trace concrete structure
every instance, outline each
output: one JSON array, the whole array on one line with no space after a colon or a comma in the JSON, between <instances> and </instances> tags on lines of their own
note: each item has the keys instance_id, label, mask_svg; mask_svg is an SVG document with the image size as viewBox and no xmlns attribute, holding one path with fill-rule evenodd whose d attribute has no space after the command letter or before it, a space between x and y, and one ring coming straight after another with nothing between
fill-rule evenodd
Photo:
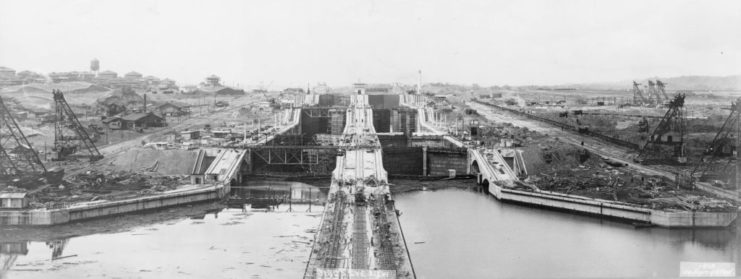
<instances>
[{"instance_id":1,"label":"concrete structure","mask_svg":"<svg viewBox=\"0 0 741 279\"><path fill-rule=\"evenodd\" d=\"M206 186L199 185L184 186L176 190L168 191L161 194L117 201L107 201L103 200L78 204L74 204L64 208L58 209L4 210L0 210L0 225L22 225L35 226L54 225L89 219L163 208L218 199L227 195L231 189L229 185L221 184L214 184Z\"/></svg>"},{"instance_id":2,"label":"concrete structure","mask_svg":"<svg viewBox=\"0 0 741 279\"><path fill-rule=\"evenodd\" d=\"M365 278L416 278L387 183L388 174L382 164L382 150L373 125L373 111L368 104L367 95L352 95L351 105L346 114L346 123L341 144L346 150L338 156L330 187L329 198L307 267L304 278L353 278L354 274L364 274Z\"/></svg>"},{"instance_id":3,"label":"concrete structure","mask_svg":"<svg viewBox=\"0 0 741 279\"><path fill-rule=\"evenodd\" d=\"M28 201L26 198L26 192L0 192L0 208L5 209L20 209L24 208L28 206Z\"/></svg>"},{"instance_id":4,"label":"concrete structure","mask_svg":"<svg viewBox=\"0 0 741 279\"><path fill-rule=\"evenodd\" d=\"M540 190L536 188L527 191L512 189L517 181L516 175L497 152L488 152L486 158L479 150L469 149L471 164L470 173L479 174L479 181L484 186L484 190L502 201L513 202L606 217L615 218L672 228L701 227L725 227L731 224L737 217L738 212L703 212L680 210L656 210L622 202L604 200Z\"/></svg>"}]
</instances>

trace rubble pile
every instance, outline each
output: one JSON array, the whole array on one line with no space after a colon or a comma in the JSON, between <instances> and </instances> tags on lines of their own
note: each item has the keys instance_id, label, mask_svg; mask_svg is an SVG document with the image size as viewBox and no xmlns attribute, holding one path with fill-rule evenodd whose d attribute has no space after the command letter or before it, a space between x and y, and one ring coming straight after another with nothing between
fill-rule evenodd
<instances>
[{"instance_id":1,"label":"rubble pile","mask_svg":"<svg viewBox=\"0 0 741 279\"><path fill-rule=\"evenodd\" d=\"M55 208L78 202L105 200L117 200L142 196L176 189L178 185L187 184L187 176L158 176L135 172L125 171L107 171L89 170L68 177L60 184L49 187L36 194L31 206L38 207Z\"/></svg>"},{"instance_id":2,"label":"rubble pile","mask_svg":"<svg viewBox=\"0 0 741 279\"><path fill-rule=\"evenodd\" d=\"M625 167L624 163L594 155L583 149L559 146L545 143L541 143L537 148L529 149L525 152L538 152L527 156L535 161L529 162L528 169L531 175L524 181L536 186L542 190L634 204L654 209L667 209L709 211L734 211L738 206L725 200L709 196L697 190L682 188L672 181L660 176L650 176L642 175L631 169Z\"/></svg>"}]
</instances>

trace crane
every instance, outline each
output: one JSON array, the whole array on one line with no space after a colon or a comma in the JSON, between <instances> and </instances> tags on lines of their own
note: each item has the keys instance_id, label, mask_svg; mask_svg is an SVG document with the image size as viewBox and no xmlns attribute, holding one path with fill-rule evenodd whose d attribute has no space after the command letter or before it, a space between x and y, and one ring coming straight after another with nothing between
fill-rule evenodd
<instances>
[{"instance_id":1,"label":"crane","mask_svg":"<svg viewBox=\"0 0 741 279\"><path fill-rule=\"evenodd\" d=\"M640 105L649 103L649 100L644 96L643 91L638 87L642 84L633 81L633 94L634 92L633 100L634 104L638 104Z\"/></svg>"},{"instance_id":2,"label":"crane","mask_svg":"<svg viewBox=\"0 0 741 279\"><path fill-rule=\"evenodd\" d=\"M666 83L661 82L663 81L657 80L656 81L657 87L659 92L662 94L665 100L665 101L669 101L670 98L669 97L666 93L665 88Z\"/></svg>"},{"instance_id":3,"label":"crane","mask_svg":"<svg viewBox=\"0 0 741 279\"><path fill-rule=\"evenodd\" d=\"M31 174L46 175L47 171L36 151L32 146L23 133L4 101L0 97L0 178L13 178Z\"/></svg>"},{"instance_id":4,"label":"crane","mask_svg":"<svg viewBox=\"0 0 741 279\"><path fill-rule=\"evenodd\" d=\"M670 154L677 163L684 164L686 161L684 137L686 129L686 120L684 114L684 105L685 95L680 93L676 95L674 99L669 104L669 108L659 123L654 129L635 160L641 162L646 162L666 159L666 154ZM664 150L669 146L672 150Z\"/></svg>"},{"instance_id":5,"label":"crane","mask_svg":"<svg viewBox=\"0 0 741 279\"><path fill-rule=\"evenodd\" d=\"M741 97L731 104L731 111L716 134L714 138L704 151L700 160L691 171L690 175L693 179L704 180L711 176L716 176L719 174L727 174L732 173L730 169L734 160L733 154L737 152L738 148L738 142L741 129L739 129L741 114ZM722 180L730 181L733 177L726 177ZM736 160L736 171L738 175L738 160ZM726 158L725 162L721 162L724 157Z\"/></svg>"},{"instance_id":6,"label":"crane","mask_svg":"<svg viewBox=\"0 0 741 279\"><path fill-rule=\"evenodd\" d=\"M87 157L92 161L100 160L103 157L89 136L86 130L81 124L67 102L61 90L53 90L52 92L55 105L56 116L55 123L55 140L53 149L56 153L54 160L64 160L81 150L81 146L88 154L78 154L78 156L83 156Z\"/></svg>"}]
</instances>

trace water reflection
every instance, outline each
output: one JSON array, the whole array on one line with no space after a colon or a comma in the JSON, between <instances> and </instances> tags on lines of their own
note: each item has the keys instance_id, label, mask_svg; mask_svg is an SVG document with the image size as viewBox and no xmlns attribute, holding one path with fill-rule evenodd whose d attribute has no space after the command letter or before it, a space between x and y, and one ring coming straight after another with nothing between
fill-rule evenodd
<instances>
[{"instance_id":1,"label":"water reflection","mask_svg":"<svg viewBox=\"0 0 741 279\"><path fill-rule=\"evenodd\" d=\"M249 181L246 186L236 186L232 187L232 194L227 203L228 207L233 208L240 208L265 209L272 210L282 206L288 206L290 211L293 204L309 204L309 211L313 205L322 205L326 202L328 187L318 187L299 182L279 181Z\"/></svg>"},{"instance_id":2,"label":"water reflection","mask_svg":"<svg viewBox=\"0 0 741 279\"><path fill-rule=\"evenodd\" d=\"M217 273L219 277L282 278L296 278L302 276L311 248L314 231L320 220L323 206L309 203L284 204L270 212L226 208L224 203L205 203L138 214L132 214L44 228L20 227L0 227L0 262L2 266L0 278L78 278L83 277L208 278ZM326 198L318 188L312 190L299 184L287 185L290 193L297 193L289 189L306 189L307 197L311 191L312 200L321 201ZM249 191L253 198L265 192L260 185ZM283 188L271 184L268 193L282 194Z\"/></svg>"}]
</instances>

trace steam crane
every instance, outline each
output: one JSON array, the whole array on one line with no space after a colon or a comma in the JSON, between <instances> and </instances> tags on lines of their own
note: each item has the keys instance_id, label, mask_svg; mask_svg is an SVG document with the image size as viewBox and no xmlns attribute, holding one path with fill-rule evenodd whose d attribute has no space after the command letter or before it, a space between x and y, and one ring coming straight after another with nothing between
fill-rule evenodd
<instances>
[{"instance_id":1,"label":"steam crane","mask_svg":"<svg viewBox=\"0 0 741 279\"><path fill-rule=\"evenodd\" d=\"M664 116L656 127L655 127L647 141L636 158L636 162L646 163L660 161L667 161L666 154L671 154L674 163L684 164L687 160L685 149L684 137L686 129L686 120L684 114L684 106L685 94L677 94L669 104L669 108Z\"/></svg>"},{"instance_id":2,"label":"steam crane","mask_svg":"<svg viewBox=\"0 0 741 279\"><path fill-rule=\"evenodd\" d=\"M642 91L639 86L640 84L634 81L633 82L633 94L634 92L633 100L634 104L638 104L640 105L649 103L649 100L644 96Z\"/></svg>"},{"instance_id":3,"label":"steam crane","mask_svg":"<svg viewBox=\"0 0 741 279\"><path fill-rule=\"evenodd\" d=\"M55 126L55 135L54 150L56 153L54 160L66 160L72 155L86 157L91 161L99 160L103 157L89 136L86 130L80 123L76 116L66 101L63 94L60 90L52 90L56 113ZM88 154L75 154L82 150Z\"/></svg>"},{"instance_id":4,"label":"steam crane","mask_svg":"<svg viewBox=\"0 0 741 279\"><path fill-rule=\"evenodd\" d=\"M653 102L655 98L656 105L657 104L661 104L662 102L661 98L662 98L655 86L656 85L653 81L649 80L648 83L649 84L648 87L649 87L648 92L648 98Z\"/></svg>"},{"instance_id":5,"label":"steam crane","mask_svg":"<svg viewBox=\"0 0 741 279\"><path fill-rule=\"evenodd\" d=\"M741 98L731 105L731 111L712 141L704 151L701 159L692 170L690 176L694 179L701 181L706 181L710 180L721 181L727 185L737 185L739 170L739 161L733 154L737 155L739 135L741 137L741 129L739 129L741 114ZM732 167L736 167L736 176L731 175L733 171Z\"/></svg>"},{"instance_id":6,"label":"steam crane","mask_svg":"<svg viewBox=\"0 0 741 279\"><path fill-rule=\"evenodd\" d=\"M21 130L8 108L0 97L0 181L28 176L39 175L46 175L47 171L36 152Z\"/></svg>"},{"instance_id":7,"label":"steam crane","mask_svg":"<svg viewBox=\"0 0 741 279\"><path fill-rule=\"evenodd\" d=\"M663 81L657 80L656 81L657 87L659 92L663 95L665 101L669 101L670 98L669 97L666 93L665 88L666 83L661 82Z\"/></svg>"}]
</instances>

